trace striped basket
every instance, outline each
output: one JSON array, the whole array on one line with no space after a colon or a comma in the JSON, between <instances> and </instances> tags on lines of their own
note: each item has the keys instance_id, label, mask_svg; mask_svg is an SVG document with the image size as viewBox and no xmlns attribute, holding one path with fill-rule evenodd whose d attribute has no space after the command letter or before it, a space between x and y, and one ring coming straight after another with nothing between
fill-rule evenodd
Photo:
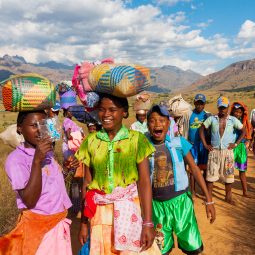
<instances>
[{"instance_id":1,"label":"striped basket","mask_svg":"<svg viewBox=\"0 0 255 255\"><path fill-rule=\"evenodd\" d=\"M55 86L46 78L40 75L30 73L26 74L12 76L8 79L1 83L6 82L4 87L2 91L3 101L4 106L7 111L17 112L43 110L52 108L56 103L56 93Z\"/></svg>"},{"instance_id":2,"label":"striped basket","mask_svg":"<svg viewBox=\"0 0 255 255\"><path fill-rule=\"evenodd\" d=\"M134 64L121 63L119 64L103 64L93 67L89 73L88 80L89 84L94 92L99 92L104 93L111 94L118 97L129 97L138 94L143 91L147 89L151 84L149 68Z\"/></svg>"}]
</instances>

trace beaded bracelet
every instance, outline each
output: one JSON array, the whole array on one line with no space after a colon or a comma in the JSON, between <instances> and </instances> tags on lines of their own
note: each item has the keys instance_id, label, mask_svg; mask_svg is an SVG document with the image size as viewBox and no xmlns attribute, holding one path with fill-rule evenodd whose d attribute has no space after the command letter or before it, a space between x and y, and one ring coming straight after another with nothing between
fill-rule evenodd
<instances>
[{"instance_id":1,"label":"beaded bracelet","mask_svg":"<svg viewBox=\"0 0 255 255\"><path fill-rule=\"evenodd\" d=\"M210 202L205 202L205 206L206 205L214 204L214 201Z\"/></svg>"},{"instance_id":2,"label":"beaded bracelet","mask_svg":"<svg viewBox=\"0 0 255 255\"><path fill-rule=\"evenodd\" d=\"M143 227L146 226L150 227L154 227L154 223L150 221L143 221L142 225Z\"/></svg>"}]
</instances>

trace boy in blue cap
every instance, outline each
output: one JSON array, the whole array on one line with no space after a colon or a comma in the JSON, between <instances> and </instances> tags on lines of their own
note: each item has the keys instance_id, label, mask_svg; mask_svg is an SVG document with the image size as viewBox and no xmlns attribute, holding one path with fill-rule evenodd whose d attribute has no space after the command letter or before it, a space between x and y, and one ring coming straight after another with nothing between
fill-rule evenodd
<instances>
[{"instance_id":1,"label":"boy in blue cap","mask_svg":"<svg viewBox=\"0 0 255 255\"><path fill-rule=\"evenodd\" d=\"M220 175L220 179L225 182L225 187L226 191L225 202L226 202L232 205L236 205L235 201L232 200L232 184L234 181L234 156L233 149L237 147L239 143L243 140L246 134L246 130L241 122L236 118L234 116L228 115L229 104L229 100L225 97L221 97L218 101L218 109L219 113L209 118L204 122L199 131L199 134L205 148L209 151L207 169L206 177L208 190L212 197L213 183L219 179L219 173ZM210 127L211 125L211 145L208 145L205 138L204 131ZM233 143L234 139L234 128L241 131L241 133L235 144Z\"/></svg>"},{"instance_id":2,"label":"boy in blue cap","mask_svg":"<svg viewBox=\"0 0 255 255\"><path fill-rule=\"evenodd\" d=\"M206 100L205 96L202 94L196 94L194 101L195 108L189 112L188 116L184 117L183 130L183 136L193 145L190 151L193 157L195 162L200 169L204 171L204 180L206 176L206 172L208 157L208 150L205 149L199 135L199 129L204 121L212 114L204 111ZM194 177L189 168L190 176L190 182L192 197L196 197ZM210 132L205 132L206 139L210 138Z\"/></svg>"},{"instance_id":3,"label":"boy in blue cap","mask_svg":"<svg viewBox=\"0 0 255 255\"><path fill-rule=\"evenodd\" d=\"M61 110L61 108L60 103L57 99L56 102L55 106L47 111L47 117L49 118L54 117L59 115L59 113Z\"/></svg>"},{"instance_id":4,"label":"boy in blue cap","mask_svg":"<svg viewBox=\"0 0 255 255\"><path fill-rule=\"evenodd\" d=\"M169 254L174 246L173 230L177 237L179 247L185 254L200 254L203 250L203 245L196 221L191 194L188 189L188 177L185 169L184 160L187 162L196 180L204 192L206 199L206 207L207 217L209 220L211 215L211 224L215 219L215 211L211 197L208 192L205 182L200 170L194 161L190 151L192 146L184 137L176 137L170 138L167 134L170 125L169 114L168 110L163 106L159 104L151 107L147 114L147 121L151 137L150 140L156 150L150 160L150 167L152 183L153 197L153 220L156 233L155 239L162 254Z\"/></svg>"}]
</instances>

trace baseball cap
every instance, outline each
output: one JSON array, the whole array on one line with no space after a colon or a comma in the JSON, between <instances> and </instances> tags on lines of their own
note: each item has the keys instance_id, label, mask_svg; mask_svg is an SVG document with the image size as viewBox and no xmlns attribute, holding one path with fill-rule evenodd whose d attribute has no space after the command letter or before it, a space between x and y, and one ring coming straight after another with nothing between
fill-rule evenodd
<instances>
[{"instance_id":1,"label":"baseball cap","mask_svg":"<svg viewBox=\"0 0 255 255\"><path fill-rule=\"evenodd\" d=\"M218 100L217 108L218 106L218 108L222 106L227 107L229 106L229 100L228 99L224 97L220 97Z\"/></svg>"},{"instance_id":2,"label":"baseball cap","mask_svg":"<svg viewBox=\"0 0 255 255\"><path fill-rule=\"evenodd\" d=\"M148 116L152 113L154 108L158 107L160 111L162 114L162 115L170 117L168 116L170 116L169 114L169 110L168 112L167 108L160 104L157 104L153 106L148 110L147 115Z\"/></svg>"},{"instance_id":3,"label":"baseball cap","mask_svg":"<svg viewBox=\"0 0 255 255\"><path fill-rule=\"evenodd\" d=\"M170 109L170 105L168 101L162 101L161 100L160 105L162 105L168 109L169 111Z\"/></svg>"},{"instance_id":4,"label":"baseball cap","mask_svg":"<svg viewBox=\"0 0 255 255\"><path fill-rule=\"evenodd\" d=\"M204 104L206 101L206 99L204 95L202 94L197 94L195 97L194 101L196 101L194 102L201 100Z\"/></svg>"},{"instance_id":5,"label":"baseball cap","mask_svg":"<svg viewBox=\"0 0 255 255\"><path fill-rule=\"evenodd\" d=\"M60 103L57 99L56 102L56 103L54 107L50 109L54 112L57 111L58 111L62 110L61 109Z\"/></svg>"}]
</instances>

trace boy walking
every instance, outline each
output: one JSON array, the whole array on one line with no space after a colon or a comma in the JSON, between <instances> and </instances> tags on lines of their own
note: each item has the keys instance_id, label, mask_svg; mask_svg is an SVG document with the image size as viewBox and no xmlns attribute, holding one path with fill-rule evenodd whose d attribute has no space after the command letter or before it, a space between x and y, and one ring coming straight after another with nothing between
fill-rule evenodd
<instances>
[{"instance_id":1,"label":"boy walking","mask_svg":"<svg viewBox=\"0 0 255 255\"><path fill-rule=\"evenodd\" d=\"M200 234L198 228L194 211L191 194L188 189L188 177L185 169L184 160L187 162L196 180L204 192L206 199L206 203L207 218L209 219L211 213L211 224L215 219L215 212L212 200L209 194L203 177L200 170L195 163L190 152L191 145L184 137L176 137L170 138L167 134L170 125L169 114L168 110L163 105L155 105L147 112L147 117L148 125L151 136L150 141L156 150L153 156L150 160L150 166L153 195L153 219L156 235L155 239L162 254L169 254L174 246L173 230L177 237L179 247L185 254L200 254L203 250L203 246Z\"/></svg>"},{"instance_id":2,"label":"boy walking","mask_svg":"<svg viewBox=\"0 0 255 255\"><path fill-rule=\"evenodd\" d=\"M225 182L225 187L226 191L225 202L229 203L232 205L237 205L232 199L232 184L234 181L234 156L233 149L237 147L240 142L245 138L246 130L243 125L238 119L233 116L228 115L229 104L229 100L225 97L221 97L218 101L218 109L219 113L213 116L211 116L204 122L199 131L200 137L205 148L209 151L206 177L208 190L212 197L213 183L219 179L219 173L220 175L220 179ZM211 145L208 145L205 139L204 131L210 127L212 125L211 134ZM233 143L234 139L234 128L241 131L241 133L235 144Z\"/></svg>"}]
</instances>

